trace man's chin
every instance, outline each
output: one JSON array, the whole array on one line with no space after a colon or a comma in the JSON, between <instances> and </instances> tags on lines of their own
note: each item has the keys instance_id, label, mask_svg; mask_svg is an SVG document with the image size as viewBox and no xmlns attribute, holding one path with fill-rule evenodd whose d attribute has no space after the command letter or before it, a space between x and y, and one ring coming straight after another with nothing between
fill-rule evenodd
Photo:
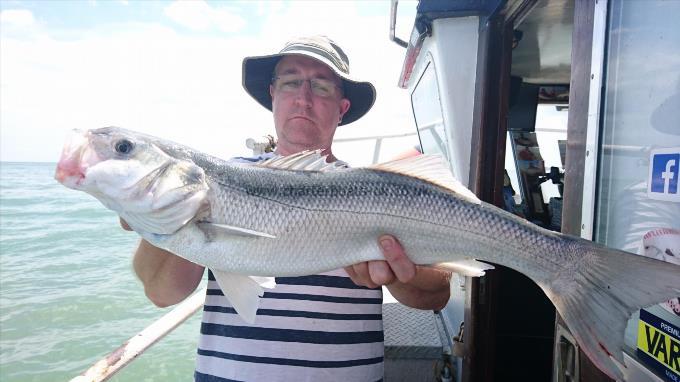
<instances>
[{"instance_id":1,"label":"man's chin","mask_svg":"<svg viewBox=\"0 0 680 382\"><path fill-rule=\"evenodd\" d=\"M314 123L304 120L300 120L298 121L290 121L285 125L283 130L285 134L290 136L294 136L299 139L304 140L310 140L319 135L319 131L318 127Z\"/></svg>"}]
</instances>

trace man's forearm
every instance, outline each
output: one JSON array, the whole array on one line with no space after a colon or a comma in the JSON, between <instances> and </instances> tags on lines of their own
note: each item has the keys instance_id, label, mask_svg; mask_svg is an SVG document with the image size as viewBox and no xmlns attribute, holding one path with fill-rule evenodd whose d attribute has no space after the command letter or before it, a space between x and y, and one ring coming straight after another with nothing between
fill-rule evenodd
<instances>
[{"instance_id":1,"label":"man's forearm","mask_svg":"<svg viewBox=\"0 0 680 382\"><path fill-rule=\"evenodd\" d=\"M200 282L204 271L204 267L190 262L165 250L156 247L142 239L133 259L133 267L137 275L142 282L147 296L157 306L164 307L176 304L184 299L194 291Z\"/></svg>"}]
</instances>

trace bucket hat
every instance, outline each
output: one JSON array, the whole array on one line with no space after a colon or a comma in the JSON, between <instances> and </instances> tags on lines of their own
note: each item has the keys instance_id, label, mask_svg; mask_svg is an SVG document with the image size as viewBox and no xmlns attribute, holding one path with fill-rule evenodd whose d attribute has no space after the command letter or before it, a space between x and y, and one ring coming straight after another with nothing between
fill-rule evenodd
<instances>
[{"instance_id":1,"label":"bucket hat","mask_svg":"<svg viewBox=\"0 0 680 382\"><path fill-rule=\"evenodd\" d=\"M357 80L350 75L349 62L347 55L336 43L326 36L312 36L310 37L300 37L289 41L279 53L271 55L246 57L243 61L242 66L243 73L242 82L245 89L256 101L269 110L272 111L272 100L269 91L274 69L279 60L286 55L303 55L317 60L327 65L342 80L344 97L350 100L350 107L338 125L345 125L357 120L369 111L375 102L376 91L372 83Z\"/></svg>"}]
</instances>

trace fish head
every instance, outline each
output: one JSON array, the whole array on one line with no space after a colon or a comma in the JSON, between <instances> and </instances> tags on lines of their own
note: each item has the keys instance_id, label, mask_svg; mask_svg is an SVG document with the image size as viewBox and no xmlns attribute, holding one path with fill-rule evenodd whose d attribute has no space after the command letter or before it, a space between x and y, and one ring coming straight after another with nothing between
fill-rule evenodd
<instances>
[{"instance_id":1,"label":"fish head","mask_svg":"<svg viewBox=\"0 0 680 382\"><path fill-rule=\"evenodd\" d=\"M152 137L113 127L107 127L85 131L73 131L64 146L61 157L56 167L55 179L67 187L91 194L106 206L119 214L136 231L141 233L168 234L176 231L206 208L204 201L208 188L203 169L185 158L176 158L162 150Z\"/></svg>"},{"instance_id":2,"label":"fish head","mask_svg":"<svg viewBox=\"0 0 680 382\"><path fill-rule=\"evenodd\" d=\"M144 140L140 140L123 130L111 127L84 131L73 130L64 145L61 156L56 169L55 178L64 185L70 188L87 192L94 192L99 188L106 190L114 188L127 188L131 185L136 183L152 169L159 167L166 159Z\"/></svg>"}]
</instances>

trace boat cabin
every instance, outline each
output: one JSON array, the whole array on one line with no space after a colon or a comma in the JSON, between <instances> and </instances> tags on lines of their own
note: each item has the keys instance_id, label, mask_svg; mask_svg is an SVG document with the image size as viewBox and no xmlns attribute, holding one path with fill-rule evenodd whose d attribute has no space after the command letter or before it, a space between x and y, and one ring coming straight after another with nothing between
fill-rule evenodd
<instances>
[{"instance_id":1,"label":"boat cabin","mask_svg":"<svg viewBox=\"0 0 680 382\"><path fill-rule=\"evenodd\" d=\"M394 23L400 4L392 0L391 40L405 48L399 86L409 92L422 153L439 153L447 157L454 175L481 198L546 228L578 236L610 246L680 264L680 172L680 32L680 2L657 0L420 0L410 36L396 36ZM584 355L546 296L530 279L510 269L499 267L481 278L453 278L451 303L438 316L447 333L451 370L444 370L456 381L610 381ZM632 316L625 334L625 357L631 381L679 381L678 355L680 348L680 306L673 302L650 307Z\"/></svg>"}]
</instances>

